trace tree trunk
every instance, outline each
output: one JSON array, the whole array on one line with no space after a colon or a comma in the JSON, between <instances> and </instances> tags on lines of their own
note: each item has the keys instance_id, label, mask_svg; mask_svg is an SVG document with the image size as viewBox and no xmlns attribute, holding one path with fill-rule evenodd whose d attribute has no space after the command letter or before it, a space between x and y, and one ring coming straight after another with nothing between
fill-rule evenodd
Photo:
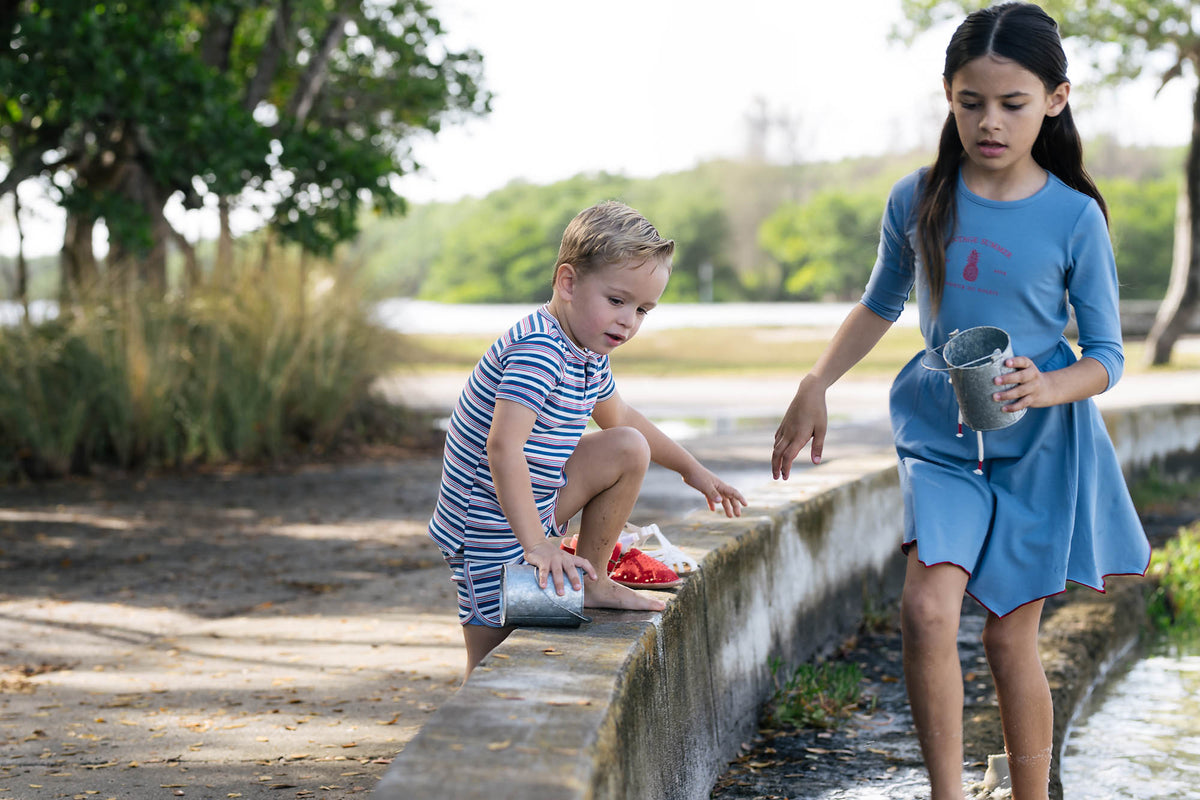
<instances>
[{"instance_id":1,"label":"tree trunk","mask_svg":"<svg viewBox=\"0 0 1200 800\"><path fill-rule=\"evenodd\" d=\"M1200 306L1200 214L1196 213L1200 206L1200 91L1196 92L1193 109L1193 129L1185 166L1185 182L1180 195L1177 211L1172 269L1169 287L1146 340L1145 359L1149 365L1164 365L1169 363L1174 344L1184 332Z\"/></svg>"},{"instance_id":2,"label":"tree trunk","mask_svg":"<svg viewBox=\"0 0 1200 800\"><path fill-rule=\"evenodd\" d=\"M189 292L201 285L202 280L195 248L182 233L166 222L170 237L180 252L184 260L184 292Z\"/></svg>"},{"instance_id":3,"label":"tree trunk","mask_svg":"<svg viewBox=\"0 0 1200 800\"><path fill-rule=\"evenodd\" d=\"M121 240L110 231L110 263L120 271L130 271L138 286L151 289L156 296L163 296L167 291L166 262L167 244L171 237L171 228L164 215L165 199L148 173L132 156L131 146L128 142L123 160L117 164L111 191L142 211L149 223L149 248L140 243Z\"/></svg>"},{"instance_id":4,"label":"tree trunk","mask_svg":"<svg viewBox=\"0 0 1200 800\"><path fill-rule=\"evenodd\" d=\"M65 306L78 301L95 288L99 280L99 274L92 244L95 220L68 210L66 221L62 250L60 254L60 303Z\"/></svg>"},{"instance_id":5,"label":"tree trunk","mask_svg":"<svg viewBox=\"0 0 1200 800\"><path fill-rule=\"evenodd\" d=\"M28 269L24 251L24 233L21 218L21 207L18 193L14 191L14 215L18 240L18 244L16 260L16 295L23 308L25 321L29 323L28 278Z\"/></svg>"},{"instance_id":6,"label":"tree trunk","mask_svg":"<svg viewBox=\"0 0 1200 800\"><path fill-rule=\"evenodd\" d=\"M218 286L227 285L232 274L233 240L230 224L230 218L229 199L221 196L218 200L219 231L214 262L212 279L214 284Z\"/></svg>"}]
</instances>

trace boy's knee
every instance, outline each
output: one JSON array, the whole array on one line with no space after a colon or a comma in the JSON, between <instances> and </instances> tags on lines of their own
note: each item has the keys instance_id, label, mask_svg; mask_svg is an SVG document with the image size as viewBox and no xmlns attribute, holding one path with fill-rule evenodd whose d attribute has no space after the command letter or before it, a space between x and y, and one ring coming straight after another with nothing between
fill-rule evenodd
<instances>
[{"instance_id":1,"label":"boy's knee","mask_svg":"<svg viewBox=\"0 0 1200 800\"><path fill-rule=\"evenodd\" d=\"M644 435L636 429L631 427L615 427L607 430L615 458L632 468L646 468L650 462L650 446Z\"/></svg>"}]
</instances>

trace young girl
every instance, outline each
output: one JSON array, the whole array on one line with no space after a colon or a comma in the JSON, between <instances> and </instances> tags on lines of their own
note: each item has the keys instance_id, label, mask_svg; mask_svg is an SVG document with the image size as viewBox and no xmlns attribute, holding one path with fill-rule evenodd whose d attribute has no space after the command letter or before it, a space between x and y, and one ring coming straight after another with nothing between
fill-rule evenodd
<instances>
[{"instance_id":1,"label":"young girl","mask_svg":"<svg viewBox=\"0 0 1200 800\"><path fill-rule=\"evenodd\" d=\"M900 371L891 390L891 418L905 503L904 551L908 560L901 609L906 683L934 800L962 800L962 682L956 642L962 593L970 594L989 611L983 641L996 687L1015 800L1046 799L1052 751L1052 701L1036 647L1043 601L1073 581L1102 591L1107 575L1145 573L1150 549L1125 487L1118 461L1092 397L1115 384L1123 367L1116 272L1103 200L1083 166L1081 143L1071 116L1065 58L1055 22L1034 4L1008 3L973 13L957 29L946 51L944 86L950 109L934 164L902 179L894 186L885 209L878 259L861 303L852 310L813 369L802 381L775 435L772 475L787 479L793 459L811 439L811 461L820 463L827 423L825 393L829 386L870 351L899 315L915 281L926 351L940 349L954 332L989 325L1007 330L1015 355L1003 363L1016 370L997 379L993 399L1006 413L1027 412L1011 426L959 438L959 410L946 372L925 368L935 357L920 352ZM1082 357L1077 359L1064 336L1069 302L1076 313Z\"/></svg>"}]
</instances>

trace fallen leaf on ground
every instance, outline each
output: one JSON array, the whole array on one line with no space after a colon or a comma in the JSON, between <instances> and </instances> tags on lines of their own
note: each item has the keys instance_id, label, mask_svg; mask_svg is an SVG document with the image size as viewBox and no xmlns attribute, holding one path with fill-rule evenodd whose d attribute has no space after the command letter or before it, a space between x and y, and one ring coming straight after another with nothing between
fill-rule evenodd
<instances>
[{"instance_id":1,"label":"fallen leaf on ground","mask_svg":"<svg viewBox=\"0 0 1200 800\"><path fill-rule=\"evenodd\" d=\"M497 751L507 749L511 744L511 740L505 740L500 742L494 742L487 745L487 748L491 751Z\"/></svg>"}]
</instances>

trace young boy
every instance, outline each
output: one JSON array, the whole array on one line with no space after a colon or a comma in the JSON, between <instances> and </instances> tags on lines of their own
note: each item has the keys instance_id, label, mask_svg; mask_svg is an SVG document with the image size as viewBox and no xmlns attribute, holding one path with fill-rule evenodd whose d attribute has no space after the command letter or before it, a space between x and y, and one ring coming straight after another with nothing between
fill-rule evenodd
<instances>
[{"instance_id":1,"label":"young boy","mask_svg":"<svg viewBox=\"0 0 1200 800\"><path fill-rule=\"evenodd\" d=\"M552 299L498 339L478 363L458 401L448 429L441 487L429 531L449 564L458 589L459 611L467 652L466 675L514 629L500 626L499 589L502 564L526 562L537 567L542 587L550 580L561 595L566 579L579 590L578 566L588 575L584 606L638 610L662 610L666 604L615 582L593 565L605 565L633 507L650 460L679 473L687 484L704 494L711 510L719 503L727 516L739 516L746 501L736 489L723 482L618 395L609 367L609 353L635 335L648 312L655 307L668 282L674 248L638 211L611 200L582 211L564 231L554 273ZM560 536L575 513L583 512L576 554L560 549ZM589 416L601 430L583 435Z\"/></svg>"}]
</instances>

